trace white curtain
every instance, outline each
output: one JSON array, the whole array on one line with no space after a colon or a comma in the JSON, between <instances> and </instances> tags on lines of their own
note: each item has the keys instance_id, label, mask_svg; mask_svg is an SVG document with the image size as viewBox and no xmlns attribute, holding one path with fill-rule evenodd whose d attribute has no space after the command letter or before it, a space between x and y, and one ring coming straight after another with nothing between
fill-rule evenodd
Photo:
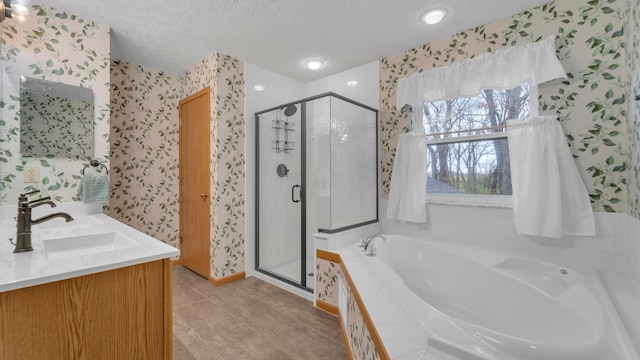
<instances>
[{"instance_id":1,"label":"white curtain","mask_svg":"<svg viewBox=\"0 0 640 360\"><path fill-rule=\"evenodd\" d=\"M431 102L459 97L471 97L477 95L484 89L506 90L527 83L535 85L558 78L566 78L566 74L556 55L555 36L551 36L538 42L516 46L488 53L443 67L423 71L398 81L397 100L396 107L400 109L407 104L415 108L427 100Z\"/></svg>"},{"instance_id":2,"label":"white curtain","mask_svg":"<svg viewBox=\"0 0 640 360\"><path fill-rule=\"evenodd\" d=\"M394 163L390 189L387 213L387 218L412 222L426 222L426 189L427 167L427 139L423 134L406 133L399 136Z\"/></svg>"},{"instance_id":3,"label":"white curtain","mask_svg":"<svg viewBox=\"0 0 640 360\"><path fill-rule=\"evenodd\" d=\"M555 238L565 235L576 236L595 236L594 218L587 192L569 148L561 126L555 116L543 116L525 121L519 120L511 120L507 122L513 193L514 216L516 231L521 234Z\"/></svg>"}]
</instances>

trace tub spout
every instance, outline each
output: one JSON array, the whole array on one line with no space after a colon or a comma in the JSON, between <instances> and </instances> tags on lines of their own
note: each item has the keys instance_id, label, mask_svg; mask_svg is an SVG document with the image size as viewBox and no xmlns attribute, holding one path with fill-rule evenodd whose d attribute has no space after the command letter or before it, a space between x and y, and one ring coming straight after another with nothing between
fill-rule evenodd
<instances>
[{"instance_id":1,"label":"tub spout","mask_svg":"<svg viewBox=\"0 0 640 360\"><path fill-rule=\"evenodd\" d=\"M386 241L389 239L384 235L380 234L376 234L367 238L364 242L364 252L365 250L367 256L376 256L376 254L375 239L380 238L384 241Z\"/></svg>"}]
</instances>

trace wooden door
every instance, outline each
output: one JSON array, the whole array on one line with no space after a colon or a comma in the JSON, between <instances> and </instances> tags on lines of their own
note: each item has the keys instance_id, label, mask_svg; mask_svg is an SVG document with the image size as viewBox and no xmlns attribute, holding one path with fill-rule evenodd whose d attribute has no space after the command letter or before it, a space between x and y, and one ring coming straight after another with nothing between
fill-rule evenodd
<instances>
[{"instance_id":1,"label":"wooden door","mask_svg":"<svg viewBox=\"0 0 640 360\"><path fill-rule=\"evenodd\" d=\"M180 127L179 133L180 137L180 157L179 161L180 179L179 205L180 209L180 258L182 265L208 279L210 274L210 88L208 87L180 101L179 105Z\"/></svg>"}]
</instances>

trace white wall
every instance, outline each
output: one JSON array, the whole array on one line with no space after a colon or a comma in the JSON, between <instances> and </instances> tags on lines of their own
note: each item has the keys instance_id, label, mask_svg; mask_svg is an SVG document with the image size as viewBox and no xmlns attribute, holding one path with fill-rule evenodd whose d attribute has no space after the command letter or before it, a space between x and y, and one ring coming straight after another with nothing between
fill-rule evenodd
<instances>
[{"instance_id":1,"label":"white wall","mask_svg":"<svg viewBox=\"0 0 640 360\"><path fill-rule=\"evenodd\" d=\"M247 176L245 193L246 229L245 249L246 267L246 272L248 276L253 273L255 266L255 125L254 113L259 111L304 98L328 92L333 92L376 109L379 109L379 60L327 77L307 83L302 83L273 72L245 62L245 104L246 138L245 147ZM253 87L258 84L265 85L265 90L261 92L256 92ZM308 243L308 250L313 251L313 240L309 236ZM349 87L346 82L354 80L358 82L357 86Z\"/></svg>"},{"instance_id":2,"label":"white wall","mask_svg":"<svg viewBox=\"0 0 640 360\"><path fill-rule=\"evenodd\" d=\"M333 92L376 109L379 109L380 94L379 96L380 87L379 79L380 75L379 61L375 61L364 65L333 75L304 84L304 97L308 97L328 92ZM347 86L347 81L357 81L358 85L351 87Z\"/></svg>"},{"instance_id":3,"label":"white wall","mask_svg":"<svg viewBox=\"0 0 640 360\"><path fill-rule=\"evenodd\" d=\"M388 200L380 200L380 214L383 232L399 234L432 241L438 241L488 249L510 254L568 266L601 268L624 272L635 276L636 279L640 279L640 266L637 260L640 256L637 239L637 235L640 230L640 221L625 214L595 212L596 230L596 237L565 237L557 239L551 239L519 235L515 232L512 209L427 204L428 222L421 224L402 222L385 218Z\"/></svg>"},{"instance_id":4,"label":"white wall","mask_svg":"<svg viewBox=\"0 0 640 360\"><path fill-rule=\"evenodd\" d=\"M245 269L247 276L251 275L255 268L255 139L255 113L260 111L303 98L303 83L289 78L249 63L245 62L245 131L246 135L245 148L246 159L245 208L246 223L245 234ZM260 84L265 86L264 91L255 91L254 86Z\"/></svg>"}]
</instances>

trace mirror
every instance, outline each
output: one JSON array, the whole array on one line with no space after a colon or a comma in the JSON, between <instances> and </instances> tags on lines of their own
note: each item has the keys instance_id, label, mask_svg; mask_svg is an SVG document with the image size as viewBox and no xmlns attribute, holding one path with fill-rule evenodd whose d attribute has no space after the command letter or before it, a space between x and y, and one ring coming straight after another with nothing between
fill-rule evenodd
<instances>
[{"instance_id":1,"label":"mirror","mask_svg":"<svg viewBox=\"0 0 640 360\"><path fill-rule=\"evenodd\" d=\"M22 155L37 156L49 156L74 158L81 157L93 157L94 145L93 116L94 118L93 93L91 89L43 80L30 78L22 76L21 80L20 101L20 151Z\"/></svg>"}]
</instances>

